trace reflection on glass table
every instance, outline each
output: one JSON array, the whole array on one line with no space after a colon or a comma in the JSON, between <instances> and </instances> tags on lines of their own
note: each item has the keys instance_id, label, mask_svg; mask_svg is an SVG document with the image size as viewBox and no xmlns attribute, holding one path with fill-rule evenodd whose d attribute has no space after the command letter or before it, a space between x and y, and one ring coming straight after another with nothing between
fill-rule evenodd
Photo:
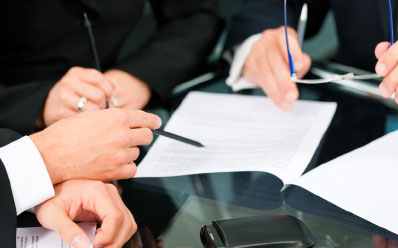
<instances>
[{"instance_id":1,"label":"reflection on glass table","mask_svg":"<svg viewBox=\"0 0 398 248\"><path fill-rule=\"evenodd\" d=\"M139 199L134 203L142 206L136 206L128 205L134 213L140 227L144 227L151 230L159 247L202 247L199 234L200 227L214 220L228 219L252 216L279 214L288 214L296 217L302 220L315 237L316 241L316 247L335 248L340 247L384 247L379 245L388 239L383 239L381 235L376 235L371 232L340 221L333 220L329 218L306 213L295 209L285 202L273 209L263 210L238 205L182 193L172 190L139 184L134 185L130 185L128 192L132 196L138 192ZM165 209L171 210L164 217ZM164 197L162 201L158 201L161 194ZM396 241L389 239L391 244ZM378 241L379 246L373 244ZM147 204L152 201L154 204ZM143 194L147 197L142 198Z\"/></svg>"}]
</instances>

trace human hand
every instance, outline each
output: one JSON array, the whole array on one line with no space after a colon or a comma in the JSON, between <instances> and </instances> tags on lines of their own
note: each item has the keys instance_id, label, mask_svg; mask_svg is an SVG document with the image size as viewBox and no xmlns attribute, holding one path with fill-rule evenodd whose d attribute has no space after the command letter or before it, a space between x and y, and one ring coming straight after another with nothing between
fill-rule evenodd
<instances>
[{"instance_id":1,"label":"human hand","mask_svg":"<svg viewBox=\"0 0 398 248\"><path fill-rule=\"evenodd\" d=\"M161 119L155 115L143 112L144 111L111 108L113 109L84 112L62 120L55 123L41 132L29 136L37 147L41 154L53 184L73 179L88 179L106 181L124 179L133 177L136 171L136 167L133 161L137 159L139 154L138 146L150 144L153 138L151 129L158 129L161 125Z\"/></svg>"},{"instance_id":2,"label":"human hand","mask_svg":"<svg viewBox=\"0 0 398 248\"><path fill-rule=\"evenodd\" d=\"M250 81L258 86L273 100L276 105L285 110L291 109L294 101L300 96L296 84L290 78L289 60L288 60L284 27L279 27L281 28L265 30L260 40L254 44L243 68L243 75ZM291 51L295 64L296 73L298 78L302 78L308 71L311 65L311 60L309 56L301 50L297 37L296 31L288 27L289 42Z\"/></svg>"},{"instance_id":3,"label":"human hand","mask_svg":"<svg viewBox=\"0 0 398 248\"><path fill-rule=\"evenodd\" d=\"M106 184L97 181L81 180L71 180L55 186L55 197L43 203L35 208L35 212L38 220L43 227L56 231L66 242L76 248L88 248L90 245L90 240L82 229L72 221L87 222L100 222L101 226L97 231L93 243L94 247L114 248L123 246L137 230L137 226L132 215L121 199L115 186L111 184Z\"/></svg>"},{"instance_id":4,"label":"human hand","mask_svg":"<svg viewBox=\"0 0 398 248\"><path fill-rule=\"evenodd\" d=\"M72 67L50 91L45 103L43 111L43 117L44 125L48 126L59 120L70 116L79 112L77 108L78 103L81 97L85 97L87 101L82 111L105 109L107 100L112 96L114 86L102 73L94 69L89 69L78 67Z\"/></svg>"},{"instance_id":5,"label":"human hand","mask_svg":"<svg viewBox=\"0 0 398 248\"><path fill-rule=\"evenodd\" d=\"M373 245L374 248L398 248L398 242L397 240L389 239L379 235L372 235L372 239Z\"/></svg>"},{"instance_id":6,"label":"human hand","mask_svg":"<svg viewBox=\"0 0 398 248\"><path fill-rule=\"evenodd\" d=\"M382 42L377 45L375 50L375 54L379 62L376 65L376 73L381 76L385 77L382 82L379 86L380 91L383 97L390 98L395 92L395 100L398 105L398 43L395 43L392 47L389 42Z\"/></svg>"},{"instance_id":7,"label":"human hand","mask_svg":"<svg viewBox=\"0 0 398 248\"><path fill-rule=\"evenodd\" d=\"M119 107L131 109L143 109L148 103L151 97L151 91L149 87L145 83L126 72L119 70L110 70L104 74L107 79L113 82L115 86L114 95L115 99L117 99L118 106L114 106L114 103L110 102L110 107Z\"/></svg>"}]
</instances>

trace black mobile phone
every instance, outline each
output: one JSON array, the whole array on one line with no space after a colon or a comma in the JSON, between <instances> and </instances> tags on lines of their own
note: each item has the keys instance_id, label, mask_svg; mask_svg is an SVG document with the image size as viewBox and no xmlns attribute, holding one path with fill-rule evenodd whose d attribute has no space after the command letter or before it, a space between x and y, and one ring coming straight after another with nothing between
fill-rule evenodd
<instances>
[{"instance_id":1,"label":"black mobile phone","mask_svg":"<svg viewBox=\"0 0 398 248\"><path fill-rule=\"evenodd\" d=\"M270 216L257 216L244 218L216 221L202 227L200 231L200 235L202 243L205 248L226 248L243 247L248 248L252 247L261 248L269 248L273 247L282 248L307 248L315 246L315 240L310 232L306 227L303 222L295 217L288 215L272 215Z\"/></svg>"}]
</instances>

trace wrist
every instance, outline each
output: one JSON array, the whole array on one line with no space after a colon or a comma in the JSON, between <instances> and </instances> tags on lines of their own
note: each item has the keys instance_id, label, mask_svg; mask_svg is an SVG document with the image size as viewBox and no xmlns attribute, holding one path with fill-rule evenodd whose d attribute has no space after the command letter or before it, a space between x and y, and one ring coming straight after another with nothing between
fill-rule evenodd
<instances>
[{"instance_id":1,"label":"wrist","mask_svg":"<svg viewBox=\"0 0 398 248\"><path fill-rule=\"evenodd\" d=\"M50 178L53 185L55 185L62 182L63 181L62 177L63 173L58 169L56 168L56 164L57 164L52 157L54 153L55 146L50 143L45 134L45 129L44 131L38 132L29 136L32 141L35 145L39 152L43 160Z\"/></svg>"}]
</instances>

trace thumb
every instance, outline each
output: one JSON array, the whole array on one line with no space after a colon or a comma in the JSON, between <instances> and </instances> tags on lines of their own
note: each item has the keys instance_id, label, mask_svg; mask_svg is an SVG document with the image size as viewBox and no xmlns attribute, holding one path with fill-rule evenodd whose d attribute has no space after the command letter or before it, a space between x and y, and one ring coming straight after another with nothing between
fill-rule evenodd
<instances>
[{"instance_id":1,"label":"thumb","mask_svg":"<svg viewBox=\"0 0 398 248\"><path fill-rule=\"evenodd\" d=\"M64 240L75 248L89 248L90 244L90 240L84 231L75 223L70 219L69 220L68 216L62 211L56 215L56 218L52 218L53 220L49 223L47 223L46 228L53 230L59 234L63 240Z\"/></svg>"}]
</instances>

